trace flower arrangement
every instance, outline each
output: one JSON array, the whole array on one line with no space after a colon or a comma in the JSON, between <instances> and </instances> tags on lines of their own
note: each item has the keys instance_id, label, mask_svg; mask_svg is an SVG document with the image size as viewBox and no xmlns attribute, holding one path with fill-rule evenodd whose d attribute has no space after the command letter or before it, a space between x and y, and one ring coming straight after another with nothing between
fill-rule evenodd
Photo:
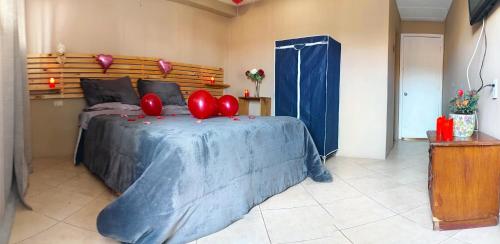
<instances>
[{"instance_id":1,"label":"flower arrangement","mask_svg":"<svg viewBox=\"0 0 500 244\"><path fill-rule=\"evenodd\" d=\"M251 80L254 82L260 82L265 78L265 74L264 70L260 69L251 69L253 70L246 71L245 75Z\"/></svg>"},{"instance_id":2,"label":"flower arrangement","mask_svg":"<svg viewBox=\"0 0 500 244\"><path fill-rule=\"evenodd\" d=\"M458 90L457 94L450 102L450 109L452 113L456 114L460 114L469 115L474 114L477 110L478 103L479 97L477 91L473 90L469 91L466 95L462 89Z\"/></svg>"},{"instance_id":3,"label":"flower arrangement","mask_svg":"<svg viewBox=\"0 0 500 244\"><path fill-rule=\"evenodd\" d=\"M255 69L255 68L245 72L246 77L252 81L255 82L256 90L256 97L259 97L260 84L265 77L265 73L263 69Z\"/></svg>"}]
</instances>

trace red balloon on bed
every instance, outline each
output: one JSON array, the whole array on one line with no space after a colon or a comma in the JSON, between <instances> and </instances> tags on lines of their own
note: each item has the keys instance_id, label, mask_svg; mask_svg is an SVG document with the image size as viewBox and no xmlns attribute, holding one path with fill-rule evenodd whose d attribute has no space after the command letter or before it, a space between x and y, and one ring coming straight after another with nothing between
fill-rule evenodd
<instances>
[{"instance_id":1,"label":"red balloon on bed","mask_svg":"<svg viewBox=\"0 0 500 244\"><path fill-rule=\"evenodd\" d=\"M140 104L143 111L146 115L153 116L160 116L162 113L163 107L161 99L155 94L153 93L148 93L142 97Z\"/></svg>"},{"instance_id":2,"label":"red balloon on bed","mask_svg":"<svg viewBox=\"0 0 500 244\"><path fill-rule=\"evenodd\" d=\"M190 111L193 116L199 119L206 119L213 116L217 115L217 100L208 92L204 90L198 90L190 95L188 102L188 107Z\"/></svg>"},{"instance_id":3,"label":"red balloon on bed","mask_svg":"<svg viewBox=\"0 0 500 244\"><path fill-rule=\"evenodd\" d=\"M218 99L218 109L221 114L221 115L230 117L236 115L239 109L239 105L238 101L234 96L228 95L224 95Z\"/></svg>"}]
</instances>

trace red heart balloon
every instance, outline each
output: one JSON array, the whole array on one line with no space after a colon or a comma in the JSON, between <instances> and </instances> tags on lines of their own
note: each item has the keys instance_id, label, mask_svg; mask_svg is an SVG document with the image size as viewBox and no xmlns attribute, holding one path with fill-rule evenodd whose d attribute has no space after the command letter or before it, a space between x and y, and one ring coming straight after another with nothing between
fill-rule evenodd
<instances>
[{"instance_id":1,"label":"red heart balloon","mask_svg":"<svg viewBox=\"0 0 500 244\"><path fill-rule=\"evenodd\" d=\"M162 59L158 60L158 63L160 70L164 75L165 77L172 69L172 64L169 62Z\"/></svg>"},{"instance_id":2,"label":"red heart balloon","mask_svg":"<svg viewBox=\"0 0 500 244\"><path fill-rule=\"evenodd\" d=\"M142 109L145 114L151 116L160 116L162 113L163 107L161 99L155 94L153 93L148 93L143 96L140 103Z\"/></svg>"},{"instance_id":3,"label":"red heart balloon","mask_svg":"<svg viewBox=\"0 0 500 244\"><path fill-rule=\"evenodd\" d=\"M96 58L97 62L100 64L103 69L103 73L106 73L107 69L112 65L113 61L113 57L110 55L99 54Z\"/></svg>"},{"instance_id":4,"label":"red heart balloon","mask_svg":"<svg viewBox=\"0 0 500 244\"><path fill-rule=\"evenodd\" d=\"M234 96L228 95L224 95L218 99L218 111L224 116L230 117L236 115L239 109L239 105L238 101Z\"/></svg>"},{"instance_id":5,"label":"red heart balloon","mask_svg":"<svg viewBox=\"0 0 500 244\"><path fill-rule=\"evenodd\" d=\"M199 119L205 119L216 115L217 111L217 100L208 92L204 90L199 90L193 93L192 93L188 100L188 107L193 116Z\"/></svg>"}]
</instances>

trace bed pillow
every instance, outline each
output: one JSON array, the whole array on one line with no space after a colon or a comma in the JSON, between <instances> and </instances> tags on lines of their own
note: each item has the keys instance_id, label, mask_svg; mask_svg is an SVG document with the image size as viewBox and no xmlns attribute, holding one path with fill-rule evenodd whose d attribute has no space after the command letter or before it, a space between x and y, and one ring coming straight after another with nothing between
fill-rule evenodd
<instances>
[{"instance_id":1,"label":"bed pillow","mask_svg":"<svg viewBox=\"0 0 500 244\"><path fill-rule=\"evenodd\" d=\"M131 81L129 77L124 77L114 80L104 80L83 78L80 80L81 84L88 106L92 106L100 103L119 102L124 104L139 105L139 99L137 95L132 86Z\"/></svg>"},{"instance_id":2,"label":"bed pillow","mask_svg":"<svg viewBox=\"0 0 500 244\"><path fill-rule=\"evenodd\" d=\"M141 110L141 107L140 107L136 105L125 104L118 102L113 102L109 103L102 103L91 106L83 110L88 111L95 111L112 110L131 111L136 111Z\"/></svg>"},{"instance_id":3,"label":"bed pillow","mask_svg":"<svg viewBox=\"0 0 500 244\"><path fill-rule=\"evenodd\" d=\"M182 106L187 104L186 103L180 89L179 85L176 83L159 81L138 79L138 90L141 97L148 93L154 93L158 95L162 101L163 105L178 105Z\"/></svg>"},{"instance_id":4,"label":"bed pillow","mask_svg":"<svg viewBox=\"0 0 500 244\"><path fill-rule=\"evenodd\" d=\"M167 105L163 107L163 114L166 115L191 115L191 113L186 105L182 106L178 105Z\"/></svg>"}]
</instances>

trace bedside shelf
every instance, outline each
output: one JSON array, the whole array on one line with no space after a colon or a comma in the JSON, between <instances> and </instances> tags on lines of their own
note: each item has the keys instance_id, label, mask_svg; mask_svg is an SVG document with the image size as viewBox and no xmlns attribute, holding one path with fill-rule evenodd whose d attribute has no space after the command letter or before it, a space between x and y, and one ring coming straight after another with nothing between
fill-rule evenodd
<instances>
[{"instance_id":1,"label":"bedside shelf","mask_svg":"<svg viewBox=\"0 0 500 244\"><path fill-rule=\"evenodd\" d=\"M250 102L259 102L260 106L260 116L270 116L271 114L271 98L269 97L239 97L239 105L240 103L239 110L239 115L249 115L249 108Z\"/></svg>"},{"instance_id":2,"label":"bedside shelf","mask_svg":"<svg viewBox=\"0 0 500 244\"><path fill-rule=\"evenodd\" d=\"M228 88L231 86L228 84L220 84L214 83L216 84L208 83L204 83L205 86L213 87L218 88Z\"/></svg>"}]
</instances>

